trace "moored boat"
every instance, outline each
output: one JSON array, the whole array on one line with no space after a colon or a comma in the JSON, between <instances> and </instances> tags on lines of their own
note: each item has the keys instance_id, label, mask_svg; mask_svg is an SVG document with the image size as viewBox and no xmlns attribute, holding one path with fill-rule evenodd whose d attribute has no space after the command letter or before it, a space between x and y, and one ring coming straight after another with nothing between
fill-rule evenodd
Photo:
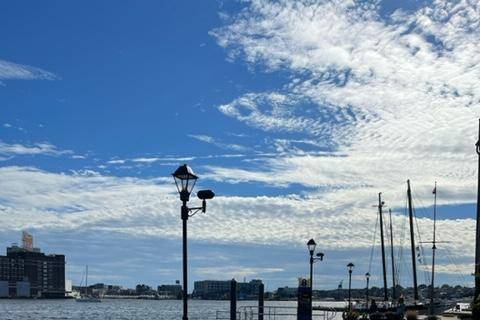
<instances>
[{"instance_id":1,"label":"moored boat","mask_svg":"<svg viewBox=\"0 0 480 320\"><path fill-rule=\"evenodd\" d=\"M101 299L92 295L89 295L88 290L88 265L86 266L85 275L85 294L75 299L78 302L97 302L95 303L101 302Z\"/></svg>"}]
</instances>

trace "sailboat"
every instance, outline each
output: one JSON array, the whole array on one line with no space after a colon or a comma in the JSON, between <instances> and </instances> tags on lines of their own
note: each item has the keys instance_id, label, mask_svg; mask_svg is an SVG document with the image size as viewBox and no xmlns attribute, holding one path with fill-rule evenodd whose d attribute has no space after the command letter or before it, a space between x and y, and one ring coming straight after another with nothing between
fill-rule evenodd
<instances>
[{"instance_id":1,"label":"sailboat","mask_svg":"<svg viewBox=\"0 0 480 320\"><path fill-rule=\"evenodd\" d=\"M379 310L386 311L392 311L396 309L396 299L404 297L398 297L395 291L397 284L398 284L395 275L395 266L393 240L393 231L391 211L389 209L390 226L389 224L390 238L390 250L392 269L392 298L390 303L388 293L388 289L386 263L386 254L383 216L383 208L385 204L381 197L381 193L379 193L378 202L378 207L380 230L380 237L382 258L383 284L384 293L383 300L383 306L379 306ZM412 262L413 288L413 299L405 303L405 310L409 310L422 311L426 310L426 305L420 301L419 297L417 279L416 252L414 228L414 218L410 180L407 180L407 192L409 224Z\"/></svg>"},{"instance_id":2,"label":"sailboat","mask_svg":"<svg viewBox=\"0 0 480 320\"><path fill-rule=\"evenodd\" d=\"M101 299L88 294L88 265L86 265L85 276L86 281L85 282L85 294L78 298L76 298L76 301L79 302L101 302Z\"/></svg>"}]
</instances>

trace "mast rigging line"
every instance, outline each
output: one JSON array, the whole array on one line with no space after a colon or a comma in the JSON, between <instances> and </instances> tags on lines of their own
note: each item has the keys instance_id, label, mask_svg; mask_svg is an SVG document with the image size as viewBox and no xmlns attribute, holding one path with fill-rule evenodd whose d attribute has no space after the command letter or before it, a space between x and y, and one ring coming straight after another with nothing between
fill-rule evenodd
<instances>
[{"instance_id":1,"label":"mast rigging line","mask_svg":"<svg viewBox=\"0 0 480 320\"><path fill-rule=\"evenodd\" d=\"M426 283L430 283L431 281L430 275L431 269L430 271L430 266L427 262L427 258L424 252L425 252L422 244L423 242L421 236L420 230L416 213L416 208L415 203L416 201L420 202L420 204L421 208L425 208L421 202L418 197L416 197L414 192L412 192L412 203L413 213L415 224L416 230L416 234L418 238L417 247L418 247L417 260L418 261L422 264L423 270L424 279Z\"/></svg>"},{"instance_id":2,"label":"mast rigging line","mask_svg":"<svg viewBox=\"0 0 480 320\"><path fill-rule=\"evenodd\" d=\"M455 269L455 271L460 277L460 279L465 287L469 286L468 284L467 277L469 277L470 276L461 270L461 269L456 262L452 254L451 253L450 249L449 249L445 246L443 246L441 250L443 250L446 252L446 256L450 263L454 265Z\"/></svg>"}]
</instances>

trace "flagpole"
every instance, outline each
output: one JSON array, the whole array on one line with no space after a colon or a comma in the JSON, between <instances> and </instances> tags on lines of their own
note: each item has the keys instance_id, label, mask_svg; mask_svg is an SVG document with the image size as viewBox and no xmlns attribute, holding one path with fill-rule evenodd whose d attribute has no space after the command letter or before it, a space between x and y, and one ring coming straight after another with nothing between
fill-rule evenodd
<instances>
[{"instance_id":1,"label":"flagpole","mask_svg":"<svg viewBox=\"0 0 480 320\"><path fill-rule=\"evenodd\" d=\"M435 186L433 191L434 197L433 218L433 236L432 257L432 275L431 282L430 301L430 315L434 315L434 279L435 263L436 241L436 213L437 191L437 183L435 180Z\"/></svg>"}]
</instances>

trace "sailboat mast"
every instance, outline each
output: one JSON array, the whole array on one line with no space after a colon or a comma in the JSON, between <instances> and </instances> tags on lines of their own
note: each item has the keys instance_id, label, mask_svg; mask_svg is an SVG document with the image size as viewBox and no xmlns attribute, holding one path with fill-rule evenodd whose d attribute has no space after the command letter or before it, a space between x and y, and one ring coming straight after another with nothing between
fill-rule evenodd
<instances>
[{"instance_id":1,"label":"sailboat mast","mask_svg":"<svg viewBox=\"0 0 480 320\"><path fill-rule=\"evenodd\" d=\"M396 288L395 269L394 250L393 239L393 235L392 216L391 209L389 209L390 229L390 243L391 255L392 283L392 300L393 302L396 298L396 291L395 293Z\"/></svg>"},{"instance_id":2,"label":"sailboat mast","mask_svg":"<svg viewBox=\"0 0 480 320\"><path fill-rule=\"evenodd\" d=\"M409 217L410 230L411 248L412 259L413 277L414 300L418 300L419 299L418 292L417 280L416 263L416 258L415 241L414 234L413 217L412 198L410 184L410 180L407 180L407 187L408 185L407 192L408 201Z\"/></svg>"},{"instance_id":3,"label":"sailboat mast","mask_svg":"<svg viewBox=\"0 0 480 320\"><path fill-rule=\"evenodd\" d=\"M381 199L381 193L378 194L378 199L379 203L378 204L380 224L381 249L382 253L383 278L384 284L384 301L388 301L388 293L387 278L386 269L385 248L384 240L383 219L383 215L382 210L384 203Z\"/></svg>"},{"instance_id":4,"label":"sailboat mast","mask_svg":"<svg viewBox=\"0 0 480 320\"><path fill-rule=\"evenodd\" d=\"M86 290L86 294L88 297L88 265L86 265L86 288L85 292Z\"/></svg>"},{"instance_id":5,"label":"sailboat mast","mask_svg":"<svg viewBox=\"0 0 480 320\"><path fill-rule=\"evenodd\" d=\"M435 186L433 191L434 197L433 219L433 235L432 256L432 275L431 280L430 305L430 309L432 316L433 314L434 308L433 310L434 300L434 279L435 263L436 241L436 212L437 190L437 184L435 181Z\"/></svg>"}]
</instances>

